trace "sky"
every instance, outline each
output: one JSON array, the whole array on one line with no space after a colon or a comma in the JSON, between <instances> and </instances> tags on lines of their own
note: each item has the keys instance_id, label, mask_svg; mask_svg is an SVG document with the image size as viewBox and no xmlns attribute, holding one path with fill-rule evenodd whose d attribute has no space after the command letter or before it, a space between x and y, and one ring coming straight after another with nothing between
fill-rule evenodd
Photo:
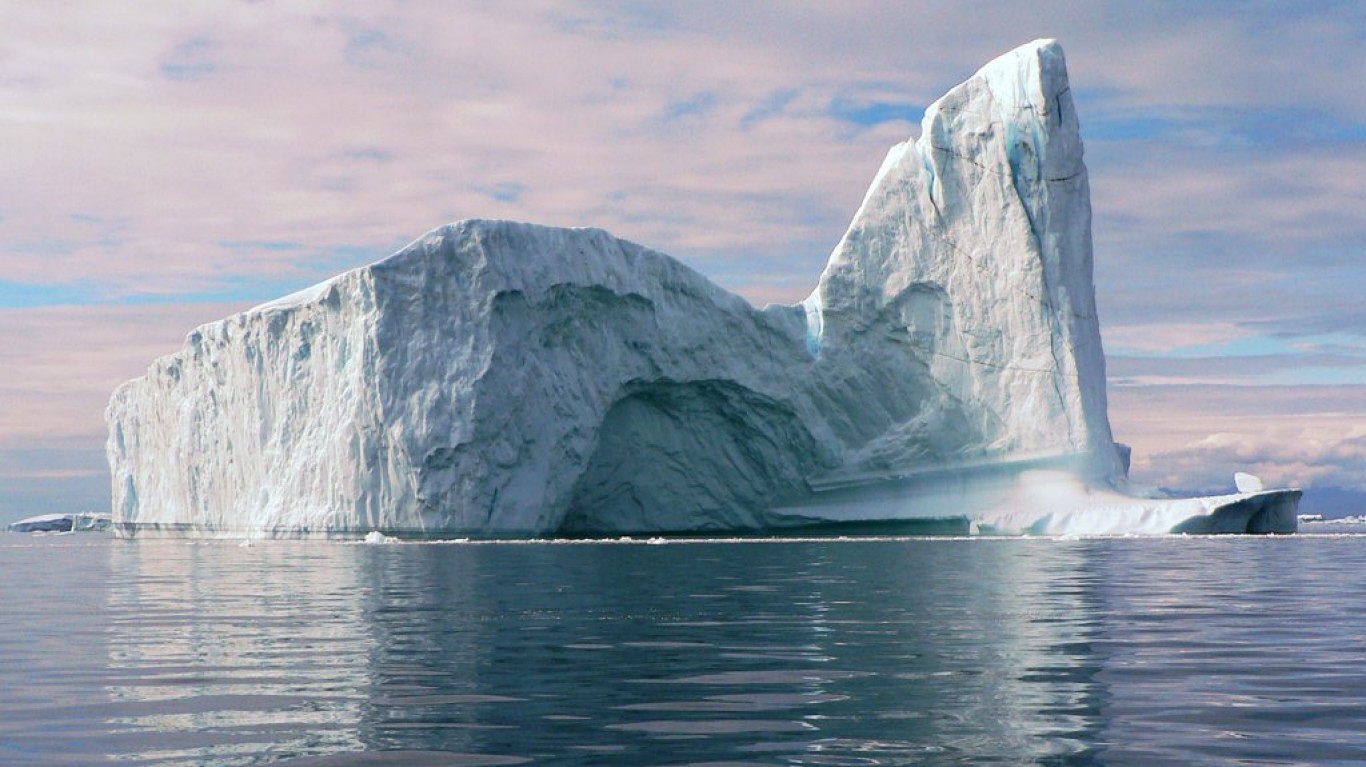
<instances>
[{"instance_id":1,"label":"sky","mask_svg":"<svg viewBox=\"0 0 1366 767\"><path fill-rule=\"evenodd\" d=\"M1308 490L1301 511L1313 511L1314 491L1366 491L1366 5L1360 2L757 2L698 0L687 2L36 2L0 0L6 32L0 40L0 523L38 513L109 508L103 411L111 391L181 345L190 329L380 258L443 223L476 216L599 228L674 256L756 304L800 301L812 288L890 146L918 134L923 108L998 54L1042 36L1058 39L1065 50L1092 186L1096 284L1115 438L1134 447L1133 480L1170 488L1230 492L1235 469Z\"/></svg>"}]
</instances>

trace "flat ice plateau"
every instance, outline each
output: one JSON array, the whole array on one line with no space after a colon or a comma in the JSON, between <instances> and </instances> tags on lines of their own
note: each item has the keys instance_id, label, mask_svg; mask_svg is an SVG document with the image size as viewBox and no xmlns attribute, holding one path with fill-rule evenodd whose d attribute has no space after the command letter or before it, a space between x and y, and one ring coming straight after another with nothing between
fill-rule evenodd
<instances>
[{"instance_id":1,"label":"flat ice plateau","mask_svg":"<svg viewBox=\"0 0 1366 767\"><path fill-rule=\"evenodd\" d=\"M1088 177L1062 50L1045 39L998 57L926 109L920 138L893 147L810 296L799 305L757 309L671 258L594 229L561 229L501 221L469 220L436 229L387 259L191 332L183 349L114 391L108 411L114 525L119 534L271 535L530 536L559 534L770 531L815 527L1047 534L1294 531L1299 490L1262 490L1255 481L1229 496L1171 499L1129 485L1126 449L1113 442L1106 409L1105 368L1094 297Z\"/></svg>"}]
</instances>

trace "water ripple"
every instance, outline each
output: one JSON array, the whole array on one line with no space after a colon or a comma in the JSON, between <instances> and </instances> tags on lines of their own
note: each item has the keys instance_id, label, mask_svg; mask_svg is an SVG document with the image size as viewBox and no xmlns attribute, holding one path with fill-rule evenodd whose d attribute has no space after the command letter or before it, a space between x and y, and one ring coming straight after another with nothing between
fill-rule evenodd
<instances>
[{"instance_id":1,"label":"water ripple","mask_svg":"<svg viewBox=\"0 0 1366 767\"><path fill-rule=\"evenodd\" d=\"M622 764L864 765L1366 763L1366 601L1350 576L1366 564L1360 540L1334 537L1237 538L798 541L755 543L387 546L265 542L251 545L66 538L42 542L16 537L0 541L0 566L25 578L0 596L0 764L80 765L113 759L131 765L387 765Z\"/></svg>"}]
</instances>

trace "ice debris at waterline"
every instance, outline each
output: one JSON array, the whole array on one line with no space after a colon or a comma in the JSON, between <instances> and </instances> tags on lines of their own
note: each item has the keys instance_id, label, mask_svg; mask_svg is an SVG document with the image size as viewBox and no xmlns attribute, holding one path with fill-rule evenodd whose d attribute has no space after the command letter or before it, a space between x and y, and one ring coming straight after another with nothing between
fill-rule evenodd
<instances>
[{"instance_id":1,"label":"ice debris at waterline","mask_svg":"<svg viewBox=\"0 0 1366 767\"><path fill-rule=\"evenodd\" d=\"M185 347L114 392L108 411L115 525L119 534L485 536L816 529L1023 533L1289 532L1295 530L1299 491L1250 491L1208 498L1160 499L1128 485L1127 451L1111 439L1093 284L1088 180L1062 49L1040 40L1001 56L926 109L920 138L893 147L809 298L799 305L756 309L671 258L595 230L471 219L434 230L391 257L191 332Z\"/></svg>"}]
</instances>

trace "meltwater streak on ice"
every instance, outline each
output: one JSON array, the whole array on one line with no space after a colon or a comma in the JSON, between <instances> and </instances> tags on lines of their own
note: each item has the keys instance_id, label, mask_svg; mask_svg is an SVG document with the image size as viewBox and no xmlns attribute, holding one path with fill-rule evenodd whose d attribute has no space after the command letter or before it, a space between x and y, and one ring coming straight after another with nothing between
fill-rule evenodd
<instances>
[{"instance_id":1,"label":"meltwater streak on ice","mask_svg":"<svg viewBox=\"0 0 1366 767\"><path fill-rule=\"evenodd\" d=\"M112 757L129 765L620 764L978 764L1233 765L1255 763L1360 764L1366 753L1366 679L1359 648L1366 605L1349 574L1364 567L1362 539L1309 536L1274 538L849 540L775 543L366 545L266 541L245 548L231 543L0 538L0 570L11 575L0 604L0 764L85 765Z\"/></svg>"}]
</instances>

